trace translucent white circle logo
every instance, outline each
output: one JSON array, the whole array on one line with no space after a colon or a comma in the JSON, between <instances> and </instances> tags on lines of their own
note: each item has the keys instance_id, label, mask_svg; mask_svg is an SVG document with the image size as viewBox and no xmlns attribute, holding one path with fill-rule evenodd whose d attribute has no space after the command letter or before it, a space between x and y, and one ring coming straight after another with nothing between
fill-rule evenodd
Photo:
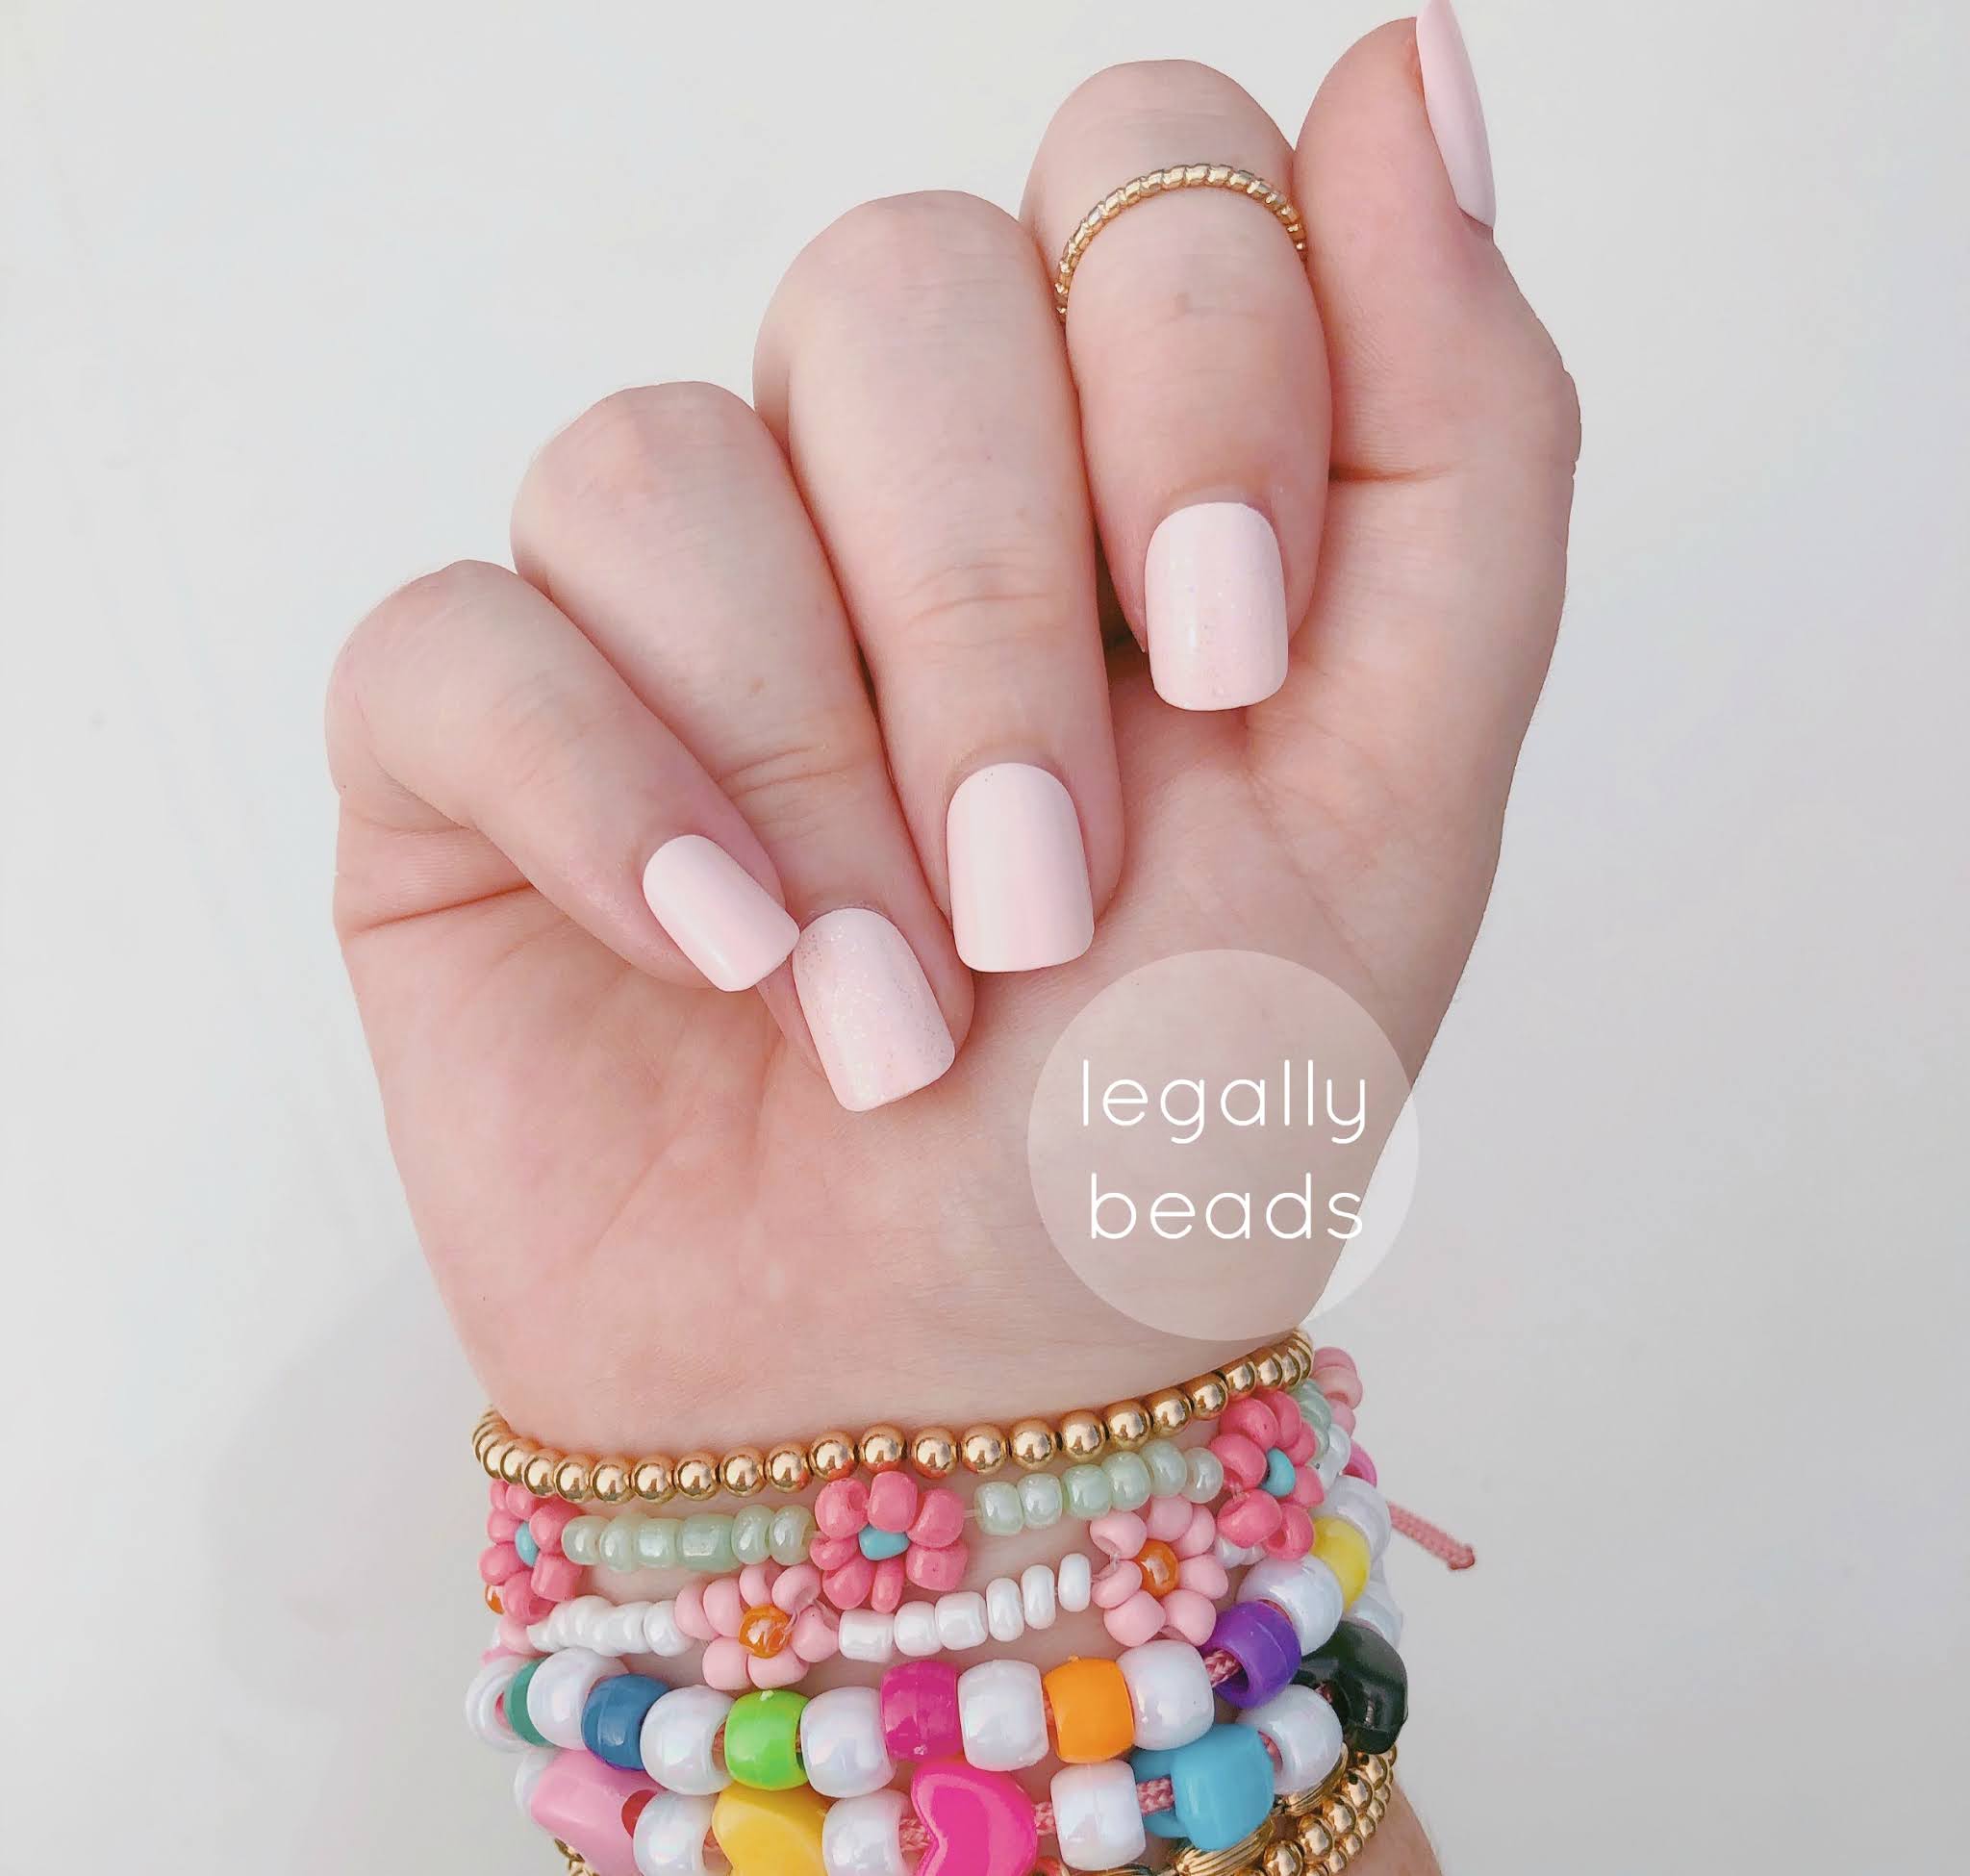
<instances>
[{"instance_id":1,"label":"translucent white circle logo","mask_svg":"<svg viewBox=\"0 0 1970 1876\"><path fill-rule=\"evenodd\" d=\"M1260 952L1218 951L1183 953L1139 969L1105 988L1070 1022L1041 1070L1028 1122L1028 1163L1038 1210L1055 1247L1085 1283L1111 1306L1158 1331L1202 1339L1257 1340L1358 1286L1393 1242L1413 1196L1420 1151L1408 1082L1395 1051L1369 1014L1337 985L1306 967Z\"/></svg>"}]
</instances>

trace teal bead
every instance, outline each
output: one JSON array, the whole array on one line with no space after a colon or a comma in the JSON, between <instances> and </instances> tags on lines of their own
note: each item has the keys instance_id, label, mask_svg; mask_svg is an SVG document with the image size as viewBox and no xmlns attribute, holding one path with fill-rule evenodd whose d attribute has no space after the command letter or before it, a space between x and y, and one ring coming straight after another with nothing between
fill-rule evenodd
<instances>
[{"instance_id":1,"label":"teal bead","mask_svg":"<svg viewBox=\"0 0 1970 1876\"><path fill-rule=\"evenodd\" d=\"M792 1566L807 1559L815 1533L815 1522L811 1511L800 1506L782 1507L773 1514L770 1537L770 1553L772 1560L785 1566Z\"/></svg>"},{"instance_id":2,"label":"teal bead","mask_svg":"<svg viewBox=\"0 0 1970 1876\"><path fill-rule=\"evenodd\" d=\"M1153 1496L1163 1497L1181 1493L1187 1480L1187 1469L1183 1452L1166 1439L1153 1439L1141 1449L1141 1457L1149 1468Z\"/></svg>"},{"instance_id":3,"label":"teal bead","mask_svg":"<svg viewBox=\"0 0 1970 1876\"><path fill-rule=\"evenodd\" d=\"M513 1540L516 1551L523 1564L530 1568L539 1560L540 1553L539 1543L526 1524L522 1524L515 1534Z\"/></svg>"},{"instance_id":4,"label":"teal bead","mask_svg":"<svg viewBox=\"0 0 1970 1876\"><path fill-rule=\"evenodd\" d=\"M909 1547L908 1532L886 1532L871 1526L865 1526L858 1534L858 1543L863 1556L870 1560L878 1561L901 1556Z\"/></svg>"},{"instance_id":5,"label":"teal bead","mask_svg":"<svg viewBox=\"0 0 1970 1876\"><path fill-rule=\"evenodd\" d=\"M1019 1483L1018 1491L1025 1528L1034 1531L1046 1530L1056 1524L1063 1514L1065 1497L1060 1478L1049 1473L1037 1472L1025 1475Z\"/></svg>"},{"instance_id":6,"label":"teal bead","mask_svg":"<svg viewBox=\"0 0 1970 1876\"><path fill-rule=\"evenodd\" d=\"M683 1524L679 1542L680 1563L694 1571L709 1574L719 1573L734 1568L731 1517L722 1514L699 1513L687 1518Z\"/></svg>"},{"instance_id":7,"label":"teal bead","mask_svg":"<svg viewBox=\"0 0 1970 1876\"><path fill-rule=\"evenodd\" d=\"M1285 1453L1276 1447L1268 1450L1266 1478L1263 1483L1265 1491L1275 1497L1284 1498L1290 1495L1296 1483L1296 1468Z\"/></svg>"},{"instance_id":8,"label":"teal bead","mask_svg":"<svg viewBox=\"0 0 1970 1876\"><path fill-rule=\"evenodd\" d=\"M1112 1492L1108 1478L1099 1466L1088 1462L1071 1466L1063 1476L1062 1483L1068 1514L1078 1520L1089 1521L1106 1514L1112 1508Z\"/></svg>"},{"instance_id":9,"label":"teal bead","mask_svg":"<svg viewBox=\"0 0 1970 1876\"><path fill-rule=\"evenodd\" d=\"M1007 1536L1019 1534L1024 1528L1025 1522L1019 1486L1003 1481L992 1481L978 1484L973 1499L973 1509L981 1534L995 1536Z\"/></svg>"},{"instance_id":10,"label":"teal bead","mask_svg":"<svg viewBox=\"0 0 1970 1876\"><path fill-rule=\"evenodd\" d=\"M562 1538L563 1553L571 1561L584 1566L595 1566L600 1560L599 1542L609 1521L599 1515L588 1514L571 1519L564 1529Z\"/></svg>"},{"instance_id":11,"label":"teal bead","mask_svg":"<svg viewBox=\"0 0 1970 1876\"><path fill-rule=\"evenodd\" d=\"M638 1520L635 1514L622 1514L609 1520L601 1535L599 1550L600 1561L604 1567L616 1572L629 1572L637 1567L636 1540Z\"/></svg>"},{"instance_id":12,"label":"teal bead","mask_svg":"<svg viewBox=\"0 0 1970 1876\"><path fill-rule=\"evenodd\" d=\"M1122 1452L1111 1455L1100 1463L1110 1488L1111 1508L1117 1510L1134 1510L1148 1502L1151 1492L1150 1474L1147 1464L1136 1452Z\"/></svg>"},{"instance_id":13,"label":"teal bead","mask_svg":"<svg viewBox=\"0 0 1970 1876\"><path fill-rule=\"evenodd\" d=\"M679 1561L680 1521L673 1518L647 1517L642 1521L636 1535L636 1555L639 1567L660 1569L675 1568Z\"/></svg>"},{"instance_id":14,"label":"teal bead","mask_svg":"<svg viewBox=\"0 0 1970 1876\"><path fill-rule=\"evenodd\" d=\"M1222 1461L1204 1446L1188 1449L1185 1454L1186 1480L1183 1488L1183 1496L1192 1504L1208 1505L1214 1502L1223 1490L1224 1475Z\"/></svg>"},{"instance_id":15,"label":"teal bead","mask_svg":"<svg viewBox=\"0 0 1970 1876\"><path fill-rule=\"evenodd\" d=\"M1217 1725L1190 1743L1171 1750L1138 1750L1129 1755L1138 1783L1168 1777L1173 1787L1173 1808L1145 1815L1147 1829L1160 1837L1187 1838L1194 1847L1207 1853L1225 1850L1250 1836L1270 1813L1274 1798L1274 1775L1263 1736L1256 1728L1236 1724Z\"/></svg>"},{"instance_id":16,"label":"teal bead","mask_svg":"<svg viewBox=\"0 0 1970 1876\"><path fill-rule=\"evenodd\" d=\"M770 1556L770 1538L773 1511L765 1506L747 1506L734 1515L732 1543L735 1559L742 1566L764 1563Z\"/></svg>"},{"instance_id":17,"label":"teal bead","mask_svg":"<svg viewBox=\"0 0 1970 1876\"><path fill-rule=\"evenodd\" d=\"M540 1658L526 1662L509 1685L501 1704L509 1725L517 1737L529 1745L543 1746L551 1743L534 1725L528 1711L527 1697L530 1685L543 1659Z\"/></svg>"}]
</instances>

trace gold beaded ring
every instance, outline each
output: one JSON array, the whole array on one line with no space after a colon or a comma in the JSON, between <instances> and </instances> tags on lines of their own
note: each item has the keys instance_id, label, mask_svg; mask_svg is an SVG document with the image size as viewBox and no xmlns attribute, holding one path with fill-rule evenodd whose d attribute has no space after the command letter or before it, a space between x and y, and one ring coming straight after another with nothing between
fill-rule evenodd
<instances>
[{"instance_id":1,"label":"gold beaded ring","mask_svg":"<svg viewBox=\"0 0 1970 1876\"><path fill-rule=\"evenodd\" d=\"M1108 194L1084 216L1065 244L1056 271L1054 289L1057 314L1065 321L1072 280L1086 251L1098 234L1120 215L1154 196L1192 188L1216 188L1248 195L1270 211L1280 222L1300 255L1306 252L1307 239L1301 214L1282 190L1251 172L1225 165L1194 164L1158 169L1133 179Z\"/></svg>"},{"instance_id":2,"label":"gold beaded ring","mask_svg":"<svg viewBox=\"0 0 1970 1876\"><path fill-rule=\"evenodd\" d=\"M1176 1433L1193 1420L1216 1420L1229 1404L1257 1390L1299 1386L1312 1375L1312 1348L1301 1331L1174 1386L1096 1409L1078 1408L1054 1421L1033 1416L1006 1428L981 1423L958 1432L937 1426L907 1435L895 1425L880 1423L856 1437L834 1430L810 1441L738 1448L721 1456L699 1450L675 1459L657 1454L635 1459L567 1455L518 1434L490 1407L473 1429L473 1455L490 1478L521 1484L538 1496L581 1502L662 1504L677 1496L695 1503L724 1494L748 1498L769 1487L788 1496L864 1469L878 1473L908 1465L924 1479L943 1480L959 1470L989 1477L1009 1462L1030 1472L1062 1458L1083 1462Z\"/></svg>"}]
</instances>

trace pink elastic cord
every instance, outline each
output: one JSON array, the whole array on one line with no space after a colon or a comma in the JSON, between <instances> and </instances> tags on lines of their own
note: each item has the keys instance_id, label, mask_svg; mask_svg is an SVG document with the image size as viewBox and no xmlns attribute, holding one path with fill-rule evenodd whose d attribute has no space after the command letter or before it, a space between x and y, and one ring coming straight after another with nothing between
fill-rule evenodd
<instances>
[{"instance_id":1,"label":"pink elastic cord","mask_svg":"<svg viewBox=\"0 0 1970 1876\"><path fill-rule=\"evenodd\" d=\"M1468 1545L1452 1537L1435 1525L1391 1502L1388 1507L1393 1529L1443 1562L1453 1572L1473 1567L1477 1559L1475 1551Z\"/></svg>"}]
</instances>

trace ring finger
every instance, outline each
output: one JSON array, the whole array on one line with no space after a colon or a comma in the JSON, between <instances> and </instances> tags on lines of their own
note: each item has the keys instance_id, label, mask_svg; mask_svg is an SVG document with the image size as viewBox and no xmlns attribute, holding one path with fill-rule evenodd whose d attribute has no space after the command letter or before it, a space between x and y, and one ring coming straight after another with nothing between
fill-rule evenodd
<instances>
[{"instance_id":1,"label":"ring finger","mask_svg":"<svg viewBox=\"0 0 1970 1876\"><path fill-rule=\"evenodd\" d=\"M1044 139L1027 187L1023 217L1051 266L1091 210L1134 179L1189 165L1191 187L1152 189L1111 215L1087 243L1067 291L1066 329L1096 516L1119 603L1149 654L1156 691L1180 708L1218 711L1259 702L1284 683L1291 629L1308 611L1326 486L1329 394L1321 325L1304 267L1283 218L1234 176L1280 190L1291 177L1291 150L1266 113L1226 76L1199 64L1172 62L1117 66L1085 83L1058 112Z\"/></svg>"},{"instance_id":2,"label":"ring finger","mask_svg":"<svg viewBox=\"0 0 1970 1876\"><path fill-rule=\"evenodd\" d=\"M1031 971L1077 957L1092 942L1094 907L1111 893L1120 869L1122 826L1105 672L1097 617L1092 535L1068 376L1044 272L1017 222L976 198L946 193L871 203L833 225L798 258L767 315L754 369L759 410L782 439L833 565L870 668L897 786L930 884L949 909L959 955L979 972Z\"/></svg>"}]
</instances>

